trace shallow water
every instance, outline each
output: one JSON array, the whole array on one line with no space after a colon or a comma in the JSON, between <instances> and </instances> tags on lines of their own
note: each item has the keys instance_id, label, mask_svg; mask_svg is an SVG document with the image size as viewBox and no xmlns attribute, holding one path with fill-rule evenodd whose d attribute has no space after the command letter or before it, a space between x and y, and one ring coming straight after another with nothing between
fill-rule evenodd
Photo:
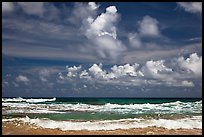
<instances>
[{"instance_id":1,"label":"shallow water","mask_svg":"<svg viewBox=\"0 0 204 137\"><path fill-rule=\"evenodd\" d=\"M17 120L36 125L40 127L47 128L58 128L62 130L79 130L83 129L92 130L106 130L123 129L145 127L151 126L164 127L170 129L186 128L184 129L202 128L202 99L144 99L124 98L126 99L118 98L53 98L49 99L41 98L2 98L2 104L3 108L2 109L3 121L11 120Z\"/></svg>"}]
</instances>

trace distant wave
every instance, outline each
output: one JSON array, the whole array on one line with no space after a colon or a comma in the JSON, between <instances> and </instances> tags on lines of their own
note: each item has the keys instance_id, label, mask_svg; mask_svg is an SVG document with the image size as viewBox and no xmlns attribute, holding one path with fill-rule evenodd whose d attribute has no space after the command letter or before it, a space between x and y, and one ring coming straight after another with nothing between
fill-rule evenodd
<instances>
[{"instance_id":1,"label":"distant wave","mask_svg":"<svg viewBox=\"0 0 204 137\"><path fill-rule=\"evenodd\" d=\"M142 119L136 118L130 119L110 120L90 121L79 122L75 121L57 121L46 119L32 119L26 116L27 117L23 118L4 119L1 121L12 121L17 120L36 125L36 126L44 128L56 129L67 130L111 130L120 129L139 128L143 128L151 126L161 127L169 129L178 129L182 128L183 129L191 129L195 128L202 129L202 116L194 116L191 118L185 118L173 120L165 119Z\"/></svg>"},{"instance_id":2,"label":"distant wave","mask_svg":"<svg viewBox=\"0 0 204 137\"><path fill-rule=\"evenodd\" d=\"M25 99L20 97L16 98L2 98L2 102L22 102L35 103L41 102L54 101L56 100L56 98L48 99L41 99L43 98L37 99L31 99L33 98L29 99Z\"/></svg>"}]
</instances>

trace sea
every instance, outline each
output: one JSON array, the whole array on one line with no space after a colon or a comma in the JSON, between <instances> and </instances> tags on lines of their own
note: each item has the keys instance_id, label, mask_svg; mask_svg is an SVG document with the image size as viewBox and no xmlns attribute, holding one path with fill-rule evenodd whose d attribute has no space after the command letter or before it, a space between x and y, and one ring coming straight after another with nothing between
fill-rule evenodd
<instances>
[{"instance_id":1,"label":"sea","mask_svg":"<svg viewBox=\"0 0 204 137\"><path fill-rule=\"evenodd\" d=\"M156 127L162 127L168 129L202 129L202 99L196 98L189 99L179 98L54 98L25 98L19 97L17 98L2 98L2 122L10 121L17 122L23 122L27 124L34 125L38 127L43 128L66 130L112 130L119 129L142 128L155 126Z\"/></svg>"}]
</instances>

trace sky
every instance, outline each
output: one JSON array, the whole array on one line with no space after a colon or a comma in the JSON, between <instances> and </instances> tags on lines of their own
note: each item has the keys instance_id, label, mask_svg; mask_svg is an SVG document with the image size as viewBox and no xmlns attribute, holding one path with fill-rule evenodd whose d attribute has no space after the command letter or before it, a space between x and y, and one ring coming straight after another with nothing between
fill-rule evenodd
<instances>
[{"instance_id":1,"label":"sky","mask_svg":"<svg viewBox=\"0 0 204 137\"><path fill-rule=\"evenodd\" d=\"M117 97L172 98L170 97L189 98L202 97L202 2L94 2L2 2L2 97Z\"/></svg>"}]
</instances>

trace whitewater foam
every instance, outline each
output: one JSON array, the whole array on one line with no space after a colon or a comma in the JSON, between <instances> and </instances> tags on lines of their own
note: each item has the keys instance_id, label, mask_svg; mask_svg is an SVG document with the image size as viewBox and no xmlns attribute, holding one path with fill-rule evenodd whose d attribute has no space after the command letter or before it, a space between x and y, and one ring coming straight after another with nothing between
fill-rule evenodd
<instances>
[{"instance_id":1,"label":"whitewater foam","mask_svg":"<svg viewBox=\"0 0 204 137\"><path fill-rule=\"evenodd\" d=\"M33 98L29 99L25 99L20 97L16 98L2 98L2 102L22 102L35 103L41 102L54 101L56 100L56 98L48 99L41 99L43 98L37 99L31 99Z\"/></svg>"},{"instance_id":2,"label":"whitewater foam","mask_svg":"<svg viewBox=\"0 0 204 137\"><path fill-rule=\"evenodd\" d=\"M174 113L178 114L189 113L198 113L196 114L202 113L202 101L192 102L180 102L178 101L169 103L157 104L148 104L150 103L142 104L128 104L123 105L119 104L114 104L108 103L101 105L96 105L79 103L75 104L34 104L29 102L50 101L52 100L50 99L45 99L41 100L37 99L38 100L26 100L26 102L8 102L6 101L2 103L3 108L4 107L11 107L14 113L22 113L19 111L32 109L37 110L43 110L48 111L50 110L55 111L61 113L62 111L67 112L77 111L78 112L104 112L122 114L147 114L151 113L158 114L169 114ZM54 100L55 98L51 99Z\"/></svg>"},{"instance_id":3,"label":"whitewater foam","mask_svg":"<svg viewBox=\"0 0 204 137\"><path fill-rule=\"evenodd\" d=\"M161 127L169 129L192 129L196 128L198 129L202 129L202 116L198 116L196 117L179 119L175 120L161 119L155 120L157 119L148 119L150 120L144 119L135 118L131 119L109 120L95 121L86 121L82 122L72 121L57 121L45 119L32 119L26 116L25 118L16 118L4 120L2 121L10 121L17 120L22 121L26 123L32 124L39 127L44 128L54 129L67 130L111 130L120 129L139 128L143 128L152 126Z\"/></svg>"}]
</instances>

